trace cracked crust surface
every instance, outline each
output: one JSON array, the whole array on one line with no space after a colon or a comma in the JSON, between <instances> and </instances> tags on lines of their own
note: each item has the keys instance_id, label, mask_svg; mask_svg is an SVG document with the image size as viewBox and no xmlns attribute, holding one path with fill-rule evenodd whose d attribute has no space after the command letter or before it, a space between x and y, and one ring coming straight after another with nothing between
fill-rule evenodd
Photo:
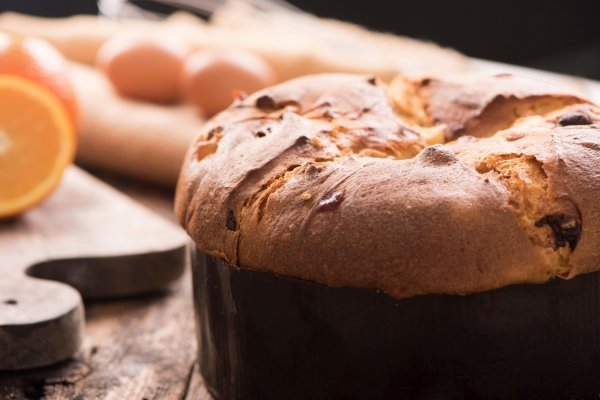
<instances>
[{"instance_id":1,"label":"cracked crust surface","mask_svg":"<svg viewBox=\"0 0 600 400\"><path fill-rule=\"evenodd\" d=\"M208 122L190 148L179 181L176 198L176 213L181 223L201 250L244 268L275 273L329 285L374 288L397 298L436 293L467 294L519 283L542 283L555 276L567 278L600 269L600 108L574 95L508 75L490 76L415 78L399 77L388 86L366 76L327 74L296 79L238 100L231 107Z\"/></svg>"}]
</instances>

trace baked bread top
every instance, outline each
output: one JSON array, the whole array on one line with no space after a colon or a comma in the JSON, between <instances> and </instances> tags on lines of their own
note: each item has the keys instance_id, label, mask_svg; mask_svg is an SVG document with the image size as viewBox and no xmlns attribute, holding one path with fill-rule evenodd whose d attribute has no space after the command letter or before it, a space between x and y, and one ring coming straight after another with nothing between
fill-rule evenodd
<instances>
[{"instance_id":1,"label":"baked bread top","mask_svg":"<svg viewBox=\"0 0 600 400\"><path fill-rule=\"evenodd\" d=\"M231 107L208 122L190 148L179 181L176 198L176 216L201 250L240 267L295 277L328 285L373 288L398 298L434 293L467 294L519 283L542 283L556 276L568 279L583 273L600 270L600 108L568 92L509 75L413 78L397 77L389 86L365 76L327 74L296 79L237 100Z\"/></svg>"}]
</instances>

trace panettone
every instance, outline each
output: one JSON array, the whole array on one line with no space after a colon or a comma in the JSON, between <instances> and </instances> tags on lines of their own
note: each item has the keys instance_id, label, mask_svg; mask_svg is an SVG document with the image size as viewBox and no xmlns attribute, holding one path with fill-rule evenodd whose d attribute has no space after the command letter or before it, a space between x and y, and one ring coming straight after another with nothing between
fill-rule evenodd
<instances>
[{"instance_id":1,"label":"panettone","mask_svg":"<svg viewBox=\"0 0 600 400\"><path fill-rule=\"evenodd\" d=\"M397 299L425 294L468 294L520 283L543 283L556 276L567 279L600 269L600 108L577 96L539 83L507 75L413 78L399 77L387 86L370 77L327 74L296 79L238 100L227 110L208 122L189 150L178 185L176 208L177 216L200 250L243 268L307 280L333 287L352 287L378 289Z\"/></svg>"},{"instance_id":2,"label":"panettone","mask_svg":"<svg viewBox=\"0 0 600 400\"><path fill-rule=\"evenodd\" d=\"M209 121L189 150L177 191L176 213L198 248L193 253L194 302L198 321L199 366L208 390L217 399L402 399L419 400L540 399L549 400L597 398L600 391L600 218L600 108L575 95L508 75L413 78L399 77L388 86L366 76L321 75L294 80L238 100L232 107Z\"/></svg>"}]
</instances>

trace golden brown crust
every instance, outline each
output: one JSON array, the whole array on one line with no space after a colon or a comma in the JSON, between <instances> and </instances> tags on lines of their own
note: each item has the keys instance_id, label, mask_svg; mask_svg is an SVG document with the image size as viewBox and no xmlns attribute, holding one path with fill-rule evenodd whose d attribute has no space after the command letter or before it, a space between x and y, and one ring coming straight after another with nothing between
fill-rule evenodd
<instances>
[{"instance_id":1,"label":"golden brown crust","mask_svg":"<svg viewBox=\"0 0 600 400\"><path fill-rule=\"evenodd\" d=\"M518 118L529 115L542 114L583 100L573 94L540 82L513 76L509 74L499 74L485 79L479 78L474 83L468 74L433 78L409 79L400 76L393 81L390 92L400 112L409 116L417 115L423 125L445 124L446 140L453 140L461 136L468 135L479 137L488 136L499 130L507 128Z\"/></svg>"},{"instance_id":2,"label":"golden brown crust","mask_svg":"<svg viewBox=\"0 0 600 400\"><path fill-rule=\"evenodd\" d=\"M199 248L234 265L310 280L332 286L366 287L381 290L397 298L430 293L472 293L517 283L544 282L556 275L567 278L600 269L600 202L600 115L599 108L573 95L508 76L416 79L398 78L389 88L363 75L322 75L297 79L241 99L229 109L209 121L189 151L178 185L176 211L179 219ZM445 140L453 140L443 145L433 143Z\"/></svg>"}]
</instances>

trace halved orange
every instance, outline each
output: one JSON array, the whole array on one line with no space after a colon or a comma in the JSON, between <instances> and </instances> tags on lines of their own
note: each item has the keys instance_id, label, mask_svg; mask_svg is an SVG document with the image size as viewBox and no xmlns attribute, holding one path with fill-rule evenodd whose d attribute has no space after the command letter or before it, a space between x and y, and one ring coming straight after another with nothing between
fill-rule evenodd
<instances>
[{"instance_id":1,"label":"halved orange","mask_svg":"<svg viewBox=\"0 0 600 400\"><path fill-rule=\"evenodd\" d=\"M62 101L49 90L36 82L13 75L0 75L0 218L19 214L44 199L59 182L63 172L73 160L76 146L76 137L70 115Z\"/></svg>"}]
</instances>

